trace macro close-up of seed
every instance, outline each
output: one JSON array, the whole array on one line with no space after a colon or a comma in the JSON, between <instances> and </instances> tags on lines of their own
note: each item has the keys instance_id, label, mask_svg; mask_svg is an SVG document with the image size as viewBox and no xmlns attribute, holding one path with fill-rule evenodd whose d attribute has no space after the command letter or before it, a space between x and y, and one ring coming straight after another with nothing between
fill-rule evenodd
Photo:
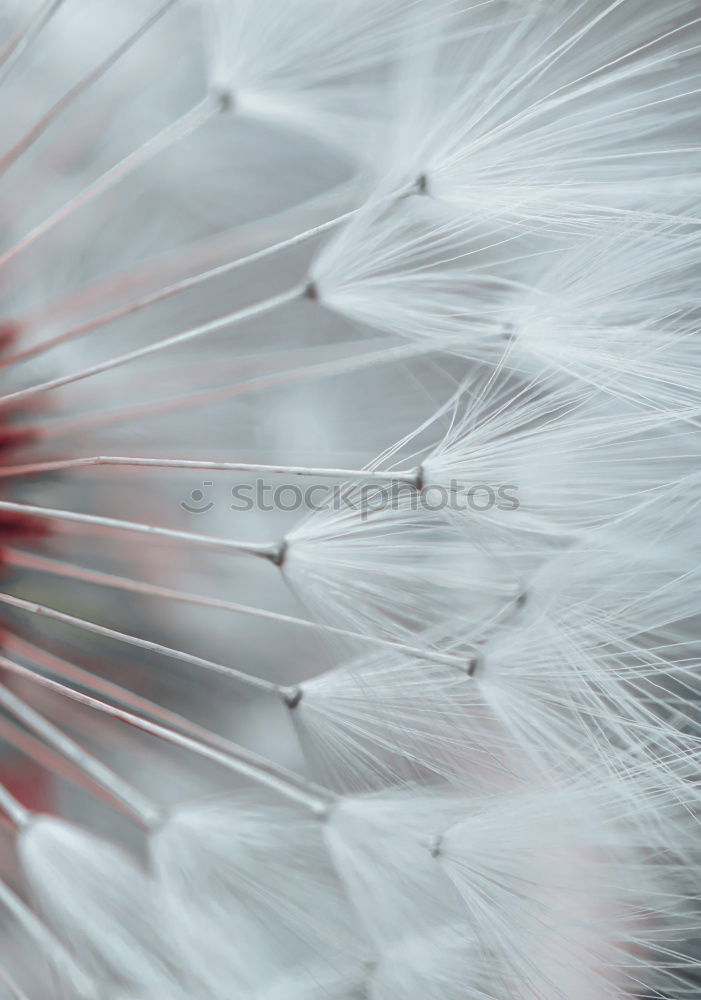
<instances>
[{"instance_id":1,"label":"macro close-up of seed","mask_svg":"<svg viewBox=\"0 0 701 1000\"><path fill-rule=\"evenodd\" d=\"M701 978L701 7L684 0L0 0L0 1000L699 1000Z\"/></svg>"}]
</instances>

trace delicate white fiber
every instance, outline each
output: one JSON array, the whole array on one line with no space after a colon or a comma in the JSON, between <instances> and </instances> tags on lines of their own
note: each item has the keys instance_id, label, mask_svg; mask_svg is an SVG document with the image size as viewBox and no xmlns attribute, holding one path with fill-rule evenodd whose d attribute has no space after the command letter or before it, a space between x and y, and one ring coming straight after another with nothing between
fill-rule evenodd
<instances>
[{"instance_id":1,"label":"delicate white fiber","mask_svg":"<svg viewBox=\"0 0 701 1000\"><path fill-rule=\"evenodd\" d=\"M407 34L407 17L416 0L408 4L395 0L353 0L331 6L324 0L243 0L234 4L224 0L209 0L203 5L209 21L209 47L211 59L211 85L217 92L227 95L234 108L246 114L272 119L317 136L364 157L361 146L377 142L382 74L400 51Z\"/></svg>"},{"instance_id":2,"label":"delicate white fiber","mask_svg":"<svg viewBox=\"0 0 701 1000\"><path fill-rule=\"evenodd\" d=\"M492 25L455 45L448 30L431 55L408 61L397 107L398 137L389 173L403 182L422 175L437 206L475 218L501 218L524 226L542 225L564 232L601 225L623 212L675 212L685 193L695 191L701 153L694 129L701 78L698 59L701 29L697 6L684 0L645 4L630 0L594 0L590 2L550 1L511 7L520 17L495 18Z\"/></svg>"},{"instance_id":3,"label":"delicate white fiber","mask_svg":"<svg viewBox=\"0 0 701 1000\"><path fill-rule=\"evenodd\" d=\"M167 821L152 841L152 857L161 900L175 941L214 996L225 998L232 990L259 989L270 977L296 964L325 962L328 976L336 963L361 950L334 874L324 856L320 821L285 806L257 802L246 795L180 807Z\"/></svg>"},{"instance_id":4,"label":"delicate white fiber","mask_svg":"<svg viewBox=\"0 0 701 1000\"><path fill-rule=\"evenodd\" d=\"M456 606L461 607L466 630L494 614L518 593L514 566L480 538L477 545L452 520L442 496L422 498L412 487L343 487L329 497L328 508L314 512L287 534L284 574L299 598L327 623L344 625L357 632L371 632L404 638L431 625L445 620Z\"/></svg>"},{"instance_id":5,"label":"delicate white fiber","mask_svg":"<svg viewBox=\"0 0 701 1000\"><path fill-rule=\"evenodd\" d=\"M701 249L701 8L692 0L119 0L13 0L0 6L0 369L0 731L6 886L0 881L0 989L27 1000L371 1000L697 1000L699 979L701 764L701 367L699 358Z\"/></svg>"},{"instance_id":6,"label":"delicate white fiber","mask_svg":"<svg viewBox=\"0 0 701 1000\"><path fill-rule=\"evenodd\" d=\"M164 936L153 885L148 877L123 850L63 820L40 815L20 835L19 846L23 868L33 896L49 925L79 959L86 970L105 982L120 981L138 994L154 999L165 991L169 996L178 997L187 984L179 981L169 943Z\"/></svg>"}]
</instances>

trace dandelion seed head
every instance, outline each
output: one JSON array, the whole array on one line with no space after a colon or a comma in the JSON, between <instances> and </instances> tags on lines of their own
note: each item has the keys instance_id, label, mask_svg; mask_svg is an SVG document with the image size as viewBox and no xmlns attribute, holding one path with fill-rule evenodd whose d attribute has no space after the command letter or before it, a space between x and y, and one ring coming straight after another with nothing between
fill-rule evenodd
<instances>
[{"instance_id":1,"label":"dandelion seed head","mask_svg":"<svg viewBox=\"0 0 701 1000\"><path fill-rule=\"evenodd\" d=\"M691 996L698 968L699 620L698 106L701 23L693 2L461 0L209 0L108 4L40 0L6 4L0 16L1 180L0 461L0 803L16 868L0 884L0 977L12 995L124 1000L459 1000L620 1000L624 996Z\"/></svg>"}]
</instances>

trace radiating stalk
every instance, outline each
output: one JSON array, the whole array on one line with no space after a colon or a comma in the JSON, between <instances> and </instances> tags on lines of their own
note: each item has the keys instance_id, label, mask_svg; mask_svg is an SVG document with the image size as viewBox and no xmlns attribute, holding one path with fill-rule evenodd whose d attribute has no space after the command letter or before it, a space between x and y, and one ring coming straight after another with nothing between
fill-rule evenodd
<instances>
[{"instance_id":1,"label":"radiating stalk","mask_svg":"<svg viewBox=\"0 0 701 1000\"><path fill-rule=\"evenodd\" d=\"M103 700L107 699L134 714L165 726L190 738L201 744L226 753L238 753L238 746L219 734L213 732L183 716L140 695L79 667L10 632L3 641L4 652L30 661L35 674L38 667L60 678L72 690L72 685L77 685Z\"/></svg>"},{"instance_id":2,"label":"radiating stalk","mask_svg":"<svg viewBox=\"0 0 701 1000\"><path fill-rule=\"evenodd\" d=\"M247 674L235 668L125 633L98 624L60 611L56 609L30 601L5 593L0 593L0 603L43 617L79 628L84 631L118 641L220 674L263 692L283 697L286 689L279 685L253 675Z\"/></svg>"},{"instance_id":3,"label":"radiating stalk","mask_svg":"<svg viewBox=\"0 0 701 1000\"><path fill-rule=\"evenodd\" d=\"M157 598L183 602L244 615L342 638L384 649L389 653L403 653L419 659L465 669L464 659L366 633L355 632L351 630L260 608L229 601L186 592L113 574L74 565L61 561L11 548L4 548L3 560L6 565L48 573L66 578ZM282 693L284 702L296 692L293 687L283 687L277 693Z\"/></svg>"},{"instance_id":4,"label":"radiating stalk","mask_svg":"<svg viewBox=\"0 0 701 1000\"><path fill-rule=\"evenodd\" d=\"M2 84L24 53L63 4L66 0L47 0L34 12L24 25L10 40L0 54L0 84Z\"/></svg>"},{"instance_id":5,"label":"radiating stalk","mask_svg":"<svg viewBox=\"0 0 701 1000\"><path fill-rule=\"evenodd\" d=\"M80 209L112 188L139 168L201 127L221 111L214 95L209 95L202 101L145 143L137 150L129 154L99 177L78 194L37 225L16 244L0 256L0 267L5 265Z\"/></svg>"},{"instance_id":6,"label":"radiating stalk","mask_svg":"<svg viewBox=\"0 0 701 1000\"><path fill-rule=\"evenodd\" d=\"M363 353L355 356L253 377L236 383L190 393L180 397L145 403L101 413L92 411L84 415L50 420L41 423L19 424L23 431L31 433L39 440L66 436L116 423L123 424L128 421L142 420L155 415L180 412L185 409L213 405L222 400L251 394L316 378L332 377L355 373L374 366L408 360L433 353L435 349L428 340L425 344L407 344Z\"/></svg>"},{"instance_id":7,"label":"radiating stalk","mask_svg":"<svg viewBox=\"0 0 701 1000\"><path fill-rule=\"evenodd\" d=\"M93 794L97 794L109 798L86 774L21 726L3 715L0 719L0 741L12 747L31 760L44 770L72 782Z\"/></svg>"},{"instance_id":8,"label":"radiating stalk","mask_svg":"<svg viewBox=\"0 0 701 1000\"><path fill-rule=\"evenodd\" d=\"M283 306L304 297L306 285L296 286L281 294L180 333L73 373L50 380L0 397L0 406L13 405L47 391L53 390L117 368L131 362L195 340L200 339L227 328L236 326L274 311Z\"/></svg>"},{"instance_id":9,"label":"radiating stalk","mask_svg":"<svg viewBox=\"0 0 701 1000\"><path fill-rule=\"evenodd\" d=\"M236 753L224 753L213 748L204 746L191 738L145 719L35 673L1 655L0 667L31 680L74 701L97 710L174 745L191 751L238 774L272 790L321 817L325 817L335 800L335 794L242 747L237 748ZM12 809L16 800L9 803ZM0 798L0 806L5 807Z\"/></svg>"},{"instance_id":10,"label":"radiating stalk","mask_svg":"<svg viewBox=\"0 0 701 1000\"><path fill-rule=\"evenodd\" d=\"M111 530L148 536L154 538L160 538L196 546L205 549L221 551L229 551L259 557L278 565L283 551L283 542L251 543L165 528L147 524L65 510L57 508L46 508L38 506L8 501L0 501L0 511L22 514L29 516L71 523L94 526Z\"/></svg>"},{"instance_id":11,"label":"radiating stalk","mask_svg":"<svg viewBox=\"0 0 701 1000\"><path fill-rule=\"evenodd\" d=\"M66 693L76 690L75 684L83 688L101 703L108 699L108 704L186 737L202 747L235 757L241 753L241 747L236 743L152 701L64 660L10 632L3 642L4 651L31 661L30 676L38 682L49 681L56 683L54 678L48 678L38 671L37 667L60 678ZM23 668L14 661L10 659L0 663L1 667L13 662L15 674ZM287 772L290 780L295 776Z\"/></svg>"},{"instance_id":12,"label":"radiating stalk","mask_svg":"<svg viewBox=\"0 0 701 1000\"><path fill-rule=\"evenodd\" d=\"M116 456L92 456L90 457L33 463L15 466L0 466L0 478L11 477L100 466L194 470L205 471L222 471L238 473L255 473L345 480L363 482L401 483L418 488L421 482L421 469L397 470L366 470L335 468L204 461L184 459L168 459Z\"/></svg>"},{"instance_id":13,"label":"radiating stalk","mask_svg":"<svg viewBox=\"0 0 701 1000\"><path fill-rule=\"evenodd\" d=\"M183 292L252 264L257 263L315 238L338 227L358 214L362 206L346 212L276 243L234 260L172 283L122 306L79 324L70 329L39 342L0 360L0 368L31 358L121 319L138 313L151 306ZM397 192L393 192L386 200L393 200L420 193L419 181Z\"/></svg>"},{"instance_id":14,"label":"radiating stalk","mask_svg":"<svg viewBox=\"0 0 701 1000\"><path fill-rule=\"evenodd\" d=\"M0 979L7 989L10 996L15 1000L30 1000L26 993L22 990L8 971L0 964Z\"/></svg>"},{"instance_id":15,"label":"radiating stalk","mask_svg":"<svg viewBox=\"0 0 701 1000\"><path fill-rule=\"evenodd\" d=\"M125 305L87 321L59 334L0 359L0 368L34 357L65 343L81 337L102 327L142 311L177 294L187 291L203 283L235 271L247 265L255 263L314 238L337 227L357 213L355 209L273 245L166 286Z\"/></svg>"},{"instance_id":16,"label":"radiating stalk","mask_svg":"<svg viewBox=\"0 0 701 1000\"><path fill-rule=\"evenodd\" d=\"M0 807L13 826L15 830L21 830L28 824L31 818L31 812L25 808L3 783L0 782Z\"/></svg>"},{"instance_id":17,"label":"radiating stalk","mask_svg":"<svg viewBox=\"0 0 701 1000\"><path fill-rule=\"evenodd\" d=\"M167 0L102 62L67 91L12 149L0 157L0 174L4 173L11 166L33 145L53 122L85 92L108 72L116 62L134 46L179 0Z\"/></svg>"},{"instance_id":18,"label":"radiating stalk","mask_svg":"<svg viewBox=\"0 0 701 1000\"><path fill-rule=\"evenodd\" d=\"M132 786L127 783L117 774L87 751L6 687L0 684L0 705L29 729L55 749L78 768L83 771L134 819L147 829L157 825L162 816L162 811Z\"/></svg>"}]
</instances>

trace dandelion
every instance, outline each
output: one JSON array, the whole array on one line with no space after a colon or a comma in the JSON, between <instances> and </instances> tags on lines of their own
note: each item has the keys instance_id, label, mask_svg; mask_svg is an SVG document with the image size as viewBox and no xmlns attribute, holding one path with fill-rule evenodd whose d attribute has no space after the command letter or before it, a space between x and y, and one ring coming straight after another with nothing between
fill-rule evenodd
<instances>
[{"instance_id":1,"label":"dandelion","mask_svg":"<svg viewBox=\"0 0 701 1000\"><path fill-rule=\"evenodd\" d=\"M37 1L31 10L9 3L1 18L0 316L0 808L6 833L0 881L0 981L9 996L119 1000L348 1000L501 1000L595 1000L692 995L698 967L699 586L698 509L698 16L693 3L369 0L170 0L152 7Z\"/></svg>"}]
</instances>

